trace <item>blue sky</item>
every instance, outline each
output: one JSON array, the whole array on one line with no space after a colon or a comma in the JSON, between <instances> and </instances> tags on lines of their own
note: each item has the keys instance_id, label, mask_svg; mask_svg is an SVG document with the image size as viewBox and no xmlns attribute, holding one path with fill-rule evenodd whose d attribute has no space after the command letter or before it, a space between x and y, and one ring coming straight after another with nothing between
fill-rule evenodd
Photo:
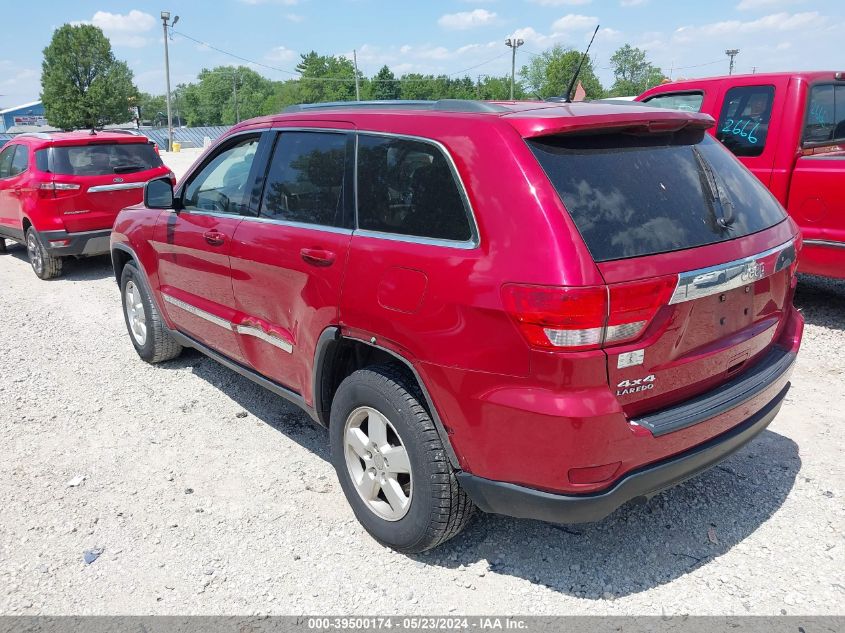
<instances>
[{"instance_id":1,"label":"blue sky","mask_svg":"<svg viewBox=\"0 0 845 633\"><path fill-rule=\"evenodd\" d=\"M511 57L503 39L514 34L527 42L519 49L518 66L556 43L583 49L597 21L602 27L592 50L601 79L610 85L609 57L618 46L627 42L647 50L652 60L676 78L724 74L727 70L726 48L739 48L738 72L814 69L845 70L845 0L715 0L688 2L661 0L462 0L417 2L394 0L164 0L154 3L137 0L43 0L38 3L38 19L14 19L4 25L0 67L0 106L10 106L39 98L41 51L48 44L53 29L65 22L92 22L105 30L118 57L129 62L140 90L164 93L163 50L160 10L167 9L181 17L175 31L279 70L253 66L272 80L290 78L300 54L313 49L326 54L349 55L357 48L360 68L370 75L386 62L394 71L477 75L509 73ZM239 62L223 54L176 34L171 43L171 71L173 84L193 80L200 68Z\"/></svg>"}]
</instances>

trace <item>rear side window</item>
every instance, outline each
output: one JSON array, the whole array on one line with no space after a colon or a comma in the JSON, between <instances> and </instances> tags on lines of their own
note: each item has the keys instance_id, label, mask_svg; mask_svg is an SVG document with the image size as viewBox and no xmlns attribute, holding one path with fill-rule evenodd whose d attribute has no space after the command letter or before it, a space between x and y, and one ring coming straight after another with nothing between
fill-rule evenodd
<instances>
[{"instance_id":1,"label":"rear side window","mask_svg":"<svg viewBox=\"0 0 845 633\"><path fill-rule=\"evenodd\" d=\"M14 145L8 145L0 151L0 178L8 178L10 175L11 166L16 146Z\"/></svg>"},{"instance_id":2,"label":"rear side window","mask_svg":"<svg viewBox=\"0 0 845 633\"><path fill-rule=\"evenodd\" d=\"M829 141L845 139L845 85L817 85L812 87L810 94L809 104L804 132L804 142L811 143L823 143Z\"/></svg>"},{"instance_id":3,"label":"rear side window","mask_svg":"<svg viewBox=\"0 0 845 633\"><path fill-rule=\"evenodd\" d=\"M774 86L745 86L730 88L726 94L720 114L716 136L731 152L738 156L750 157L759 156L764 150L770 123L775 91Z\"/></svg>"},{"instance_id":4,"label":"rear side window","mask_svg":"<svg viewBox=\"0 0 845 633\"><path fill-rule=\"evenodd\" d=\"M49 171L56 174L81 176L121 174L145 171L162 166L162 162L150 143L100 143L76 146L53 146L52 151L52 159Z\"/></svg>"},{"instance_id":5,"label":"rear side window","mask_svg":"<svg viewBox=\"0 0 845 633\"><path fill-rule=\"evenodd\" d=\"M28 156L29 152L27 147L23 145L18 145L10 166L10 176L16 176L26 171L29 163Z\"/></svg>"},{"instance_id":6,"label":"rear side window","mask_svg":"<svg viewBox=\"0 0 845 633\"><path fill-rule=\"evenodd\" d=\"M704 96L702 92L691 92L687 93L670 93L657 95L645 100L650 106L690 112L699 112L701 108Z\"/></svg>"},{"instance_id":7,"label":"rear side window","mask_svg":"<svg viewBox=\"0 0 845 633\"><path fill-rule=\"evenodd\" d=\"M426 238L465 242L474 238L467 207L461 194L454 174L442 151L436 145L416 140L366 135L359 135L357 163L358 182L357 197L358 227L367 230Z\"/></svg>"},{"instance_id":8,"label":"rear side window","mask_svg":"<svg viewBox=\"0 0 845 633\"><path fill-rule=\"evenodd\" d=\"M622 134L546 137L529 141L529 145L557 191L595 260L600 262L686 249L729 240L763 230L782 221L786 216L767 189L718 143L702 131L682 131L674 134L635 135Z\"/></svg>"},{"instance_id":9,"label":"rear side window","mask_svg":"<svg viewBox=\"0 0 845 633\"><path fill-rule=\"evenodd\" d=\"M342 227L351 225L345 210L344 189L348 135L341 133L301 132L282 132L278 138L267 176L263 198L260 209L260 216L270 218L325 226Z\"/></svg>"},{"instance_id":10,"label":"rear side window","mask_svg":"<svg viewBox=\"0 0 845 633\"><path fill-rule=\"evenodd\" d=\"M36 163L36 167L38 171L45 172L49 172L49 149L42 149L35 152Z\"/></svg>"}]
</instances>

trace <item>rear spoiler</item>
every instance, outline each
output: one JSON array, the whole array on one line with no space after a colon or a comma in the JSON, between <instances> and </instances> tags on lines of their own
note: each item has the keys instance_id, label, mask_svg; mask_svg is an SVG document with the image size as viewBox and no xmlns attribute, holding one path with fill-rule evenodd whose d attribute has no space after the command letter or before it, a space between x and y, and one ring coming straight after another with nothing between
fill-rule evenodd
<instances>
[{"instance_id":1,"label":"rear spoiler","mask_svg":"<svg viewBox=\"0 0 845 633\"><path fill-rule=\"evenodd\" d=\"M548 126L537 127L523 132L525 138L555 135L576 135L594 133L626 133L635 134L670 133L682 130L705 130L715 126L715 121L709 114L660 111L649 111L645 108L640 112L633 113L628 112L623 115L612 115L568 117L559 120L560 125L554 125L559 121L549 120Z\"/></svg>"}]
</instances>

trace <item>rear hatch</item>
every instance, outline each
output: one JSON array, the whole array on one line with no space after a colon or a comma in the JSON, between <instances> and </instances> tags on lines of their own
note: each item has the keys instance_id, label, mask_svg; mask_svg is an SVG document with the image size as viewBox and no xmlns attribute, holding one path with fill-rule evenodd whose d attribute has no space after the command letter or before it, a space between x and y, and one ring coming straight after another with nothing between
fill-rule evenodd
<instances>
[{"instance_id":1,"label":"rear hatch","mask_svg":"<svg viewBox=\"0 0 845 633\"><path fill-rule=\"evenodd\" d=\"M46 150L48 171L52 178L52 183L44 185L55 200L58 214L62 219L68 232L79 232L111 228L118 211L142 201L144 183L168 172L153 146L144 137L130 137L125 140L104 139L100 140L93 139L84 143L55 145Z\"/></svg>"},{"instance_id":2,"label":"rear hatch","mask_svg":"<svg viewBox=\"0 0 845 633\"><path fill-rule=\"evenodd\" d=\"M605 319L597 345L606 350L608 383L629 418L655 411L707 391L729 381L763 360L772 346L791 304L795 257L792 228L785 213L766 188L696 122L694 127L675 124L642 126L531 138L527 141L580 232L607 285L594 291Z\"/></svg>"}]
</instances>

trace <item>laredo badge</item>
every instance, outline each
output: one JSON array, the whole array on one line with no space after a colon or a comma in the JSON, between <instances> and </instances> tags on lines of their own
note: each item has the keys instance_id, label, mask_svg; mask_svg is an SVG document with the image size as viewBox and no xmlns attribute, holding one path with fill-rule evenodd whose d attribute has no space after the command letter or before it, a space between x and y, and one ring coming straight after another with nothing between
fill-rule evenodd
<instances>
[{"instance_id":1,"label":"laredo badge","mask_svg":"<svg viewBox=\"0 0 845 633\"><path fill-rule=\"evenodd\" d=\"M624 380L619 383L618 382L616 396L623 396L653 389L656 378L654 374L651 374L643 378Z\"/></svg>"}]
</instances>

